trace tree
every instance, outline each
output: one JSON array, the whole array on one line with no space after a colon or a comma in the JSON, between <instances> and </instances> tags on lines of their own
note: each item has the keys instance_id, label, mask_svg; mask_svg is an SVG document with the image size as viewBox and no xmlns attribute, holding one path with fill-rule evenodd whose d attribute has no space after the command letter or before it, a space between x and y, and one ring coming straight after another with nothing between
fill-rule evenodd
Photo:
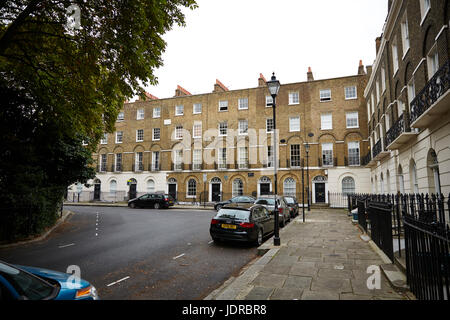
<instances>
[{"instance_id":1,"label":"tree","mask_svg":"<svg viewBox=\"0 0 450 320\"><path fill-rule=\"evenodd\" d=\"M48 191L49 185L57 189L52 194L61 195L67 186L77 181L85 182L94 175L91 156L104 132L113 132L115 121L125 99L144 92L141 86L158 83L153 71L162 65L161 55L167 45L162 37L174 24L185 26L183 8L195 9L197 5L194 0L124 0L120 1L102 0L81 0L77 1L55 0L32 0L24 1L0 0L0 92L1 100L0 119L2 144L0 148L0 200L4 209L0 211L0 222L16 220L10 216L21 217L20 213L13 214L4 212L23 204L35 202L56 204ZM72 18L79 19L79 29L70 24ZM36 194L47 194L44 200L36 201ZM82 141L89 141L89 146L82 146ZM38 232L36 228L30 232Z\"/></svg>"}]
</instances>

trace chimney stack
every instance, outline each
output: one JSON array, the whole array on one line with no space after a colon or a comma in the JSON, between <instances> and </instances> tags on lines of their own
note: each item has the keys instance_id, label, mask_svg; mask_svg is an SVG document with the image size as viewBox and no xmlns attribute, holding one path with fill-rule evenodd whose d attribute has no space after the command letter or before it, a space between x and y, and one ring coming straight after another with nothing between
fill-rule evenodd
<instances>
[{"instance_id":1,"label":"chimney stack","mask_svg":"<svg viewBox=\"0 0 450 320\"><path fill-rule=\"evenodd\" d=\"M314 78L311 67L308 67L307 77L307 81L314 81Z\"/></svg>"},{"instance_id":2,"label":"chimney stack","mask_svg":"<svg viewBox=\"0 0 450 320\"><path fill-rule=\"evenodd\" d=\"M230 90L224 85L217 79L216 78L216 83L214 84L214 88L213 92L225 92Z\"/></svg>"},{"instance_id":3,"label":"chimney stack","mask_svg":"<svg viewBox=\"0 0 450 320\"><path fill-rule=\"evenodd\" d=\"M367 74L369 77L371 76L372 72L372 66L366 66Z\"/></svg>"},{"instance_id":4,"label":"chimney stack","mask_svg":"<svg viewBox=\"0 0 450 320\"><path fill-rule=\"evenodd\" d=\"M186 96L191 95L191 93L187 91L187 90L182 87L178 85L177 84L177 89L175 91L175 97Z\"/></svg>"},{"instance_id":5,"label":"chimney stack","mask_svg":"<svg viewBox=\"0 0 450 320\"><path fill-rule=\"evenodd\" d=\"M358 75L364 75L366 74L362 60L360 60L359 63L358 71Z\"/></svg>"},{"instance_id":6,"label":"chimney stack","mask_svg":"<svg viewBox=\"0 0 450 320\"><path fill-rule=\"evenodd\" d=\"M258 87L262 87L266 86L266 82L267 82L265 78L261 72L258 80Z\"/></svg>"},{"instance_id":7,"label":"chimney stack","mask_svg":"<svg viewBox=\"0 0 450 320\"><path fill-rule=\"evenodd\" d=\"M381 37L377 37L375 41L376 43L376 54L378 54L381 44L381 41L382 37L380 36Z\"/></svg>"}]
</instances>

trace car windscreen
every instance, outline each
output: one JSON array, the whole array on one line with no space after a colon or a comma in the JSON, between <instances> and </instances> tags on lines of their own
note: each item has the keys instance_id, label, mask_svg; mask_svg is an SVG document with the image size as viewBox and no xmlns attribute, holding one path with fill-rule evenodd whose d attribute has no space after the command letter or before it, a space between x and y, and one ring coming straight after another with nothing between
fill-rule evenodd
<instances>
[{"instance_id":1,"label":"car windscreen","mask_svg":"<svg viewBox=\"0 0 450 320\"><path fill-rule=\"evenodd\" d=\"M1 263L0 264L0 275L4 277L12 286L17 291L19 295L24 297L30 300L38 300L45 299L51 296L56 289L51 285L37 277L34 276L14 267Z\"/></svg>"},{"instance_id":2,"label":"car windscreen","mask_svg":"<svg viewBox=\"0 0 450 320\"><path fill-rule=\"evenodd\" d=\"M261 199L256 201L256 204L271 205L275 205L275 203L274 199L269 198L267 199Z\"/></svg>"},{"instance_id":3,"label":"car windscreen","mask_svg":"<svg viewBox=\"0 0 450 320\"><path fill-rule=\"evenodd\" d=\"M295 202L293 198L285 197L285 199L286 203L291 204L295 204Z\"/></svg>"},{"instance_id":4,"label":"car windscreen","mask_svg":"<svg viewBox=\"0 0 450 320\"><path fill-rule=\"evenodd\" d=\"M249 218L250 212L246 210L225 209L224 209L222 209L217 213L216 218L222 218L226 219L226 218L230 219L245 220Z\"/></svg>"}]
</instances>

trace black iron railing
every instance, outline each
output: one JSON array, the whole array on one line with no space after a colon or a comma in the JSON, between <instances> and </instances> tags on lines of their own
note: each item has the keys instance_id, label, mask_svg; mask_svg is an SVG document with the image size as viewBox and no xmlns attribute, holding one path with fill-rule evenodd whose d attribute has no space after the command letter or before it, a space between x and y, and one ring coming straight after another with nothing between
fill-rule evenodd
<instances>
[{"instance_id":1,"label":"black iron railing","mask_svg":"<svg viewBox=\"0 0 450 320\"><path fill-rule=\"evenodd\" d=\"M415 121L423 114L442 96L446 93L450 86L450 59L445 65L440 68L430 80L424 88L419 92L411 103L411 123Z\"/></svg>"},{"instance_id":2,"label":"black iron railing","mask_svg":"<svg viewBox=\"0 0 450 320\"><path fill-rule=\"evenodd\" d=\"M407 281L411 290L419 300L448 300L450 296L450 226L448 222L448 216L450 209L450 194L446 201L444 195L425 195L421 194L409 195L397 195L349 195L348 203L349 211L353 209L356 201L358 209L358 222L384 252L394 261L395 257L393 247L395 237L398 242L398 255L401 255L401 240L403 240L406 264Z\"/></svg>"},{"instance_id":3,"label":"black iron railing","mask_svg":"<svg viewBox=\"0 0 450 320\"><path fill-rule=\"evenodd\" d=\"M408 122L408 126L405 122L405 114L402 114L398 119L388 131L386 134L386 145L388 146L403 133L406 132L411 132L411 130L409 126L409 120Z\"/></svg>"},{"instance_id":4,"label":"black iron railing","mask_svg":"<svg viewBox=\"0 0 450 320\"><path fill-rule=\"evenodd\" d=\"M379 139L377 143L374 146L372 150L373 154L373 158L374 158L383 151L385 151L385 143L384 145L382 139Z\"/></svg>"}]
</instances>

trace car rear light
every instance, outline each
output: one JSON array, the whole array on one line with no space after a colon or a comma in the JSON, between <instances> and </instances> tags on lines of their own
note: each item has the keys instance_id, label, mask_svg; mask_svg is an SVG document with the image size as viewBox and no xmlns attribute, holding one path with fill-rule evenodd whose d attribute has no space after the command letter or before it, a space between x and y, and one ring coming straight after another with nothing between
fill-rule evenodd
<instances>
[{"instance_id":1,"label":"car rear light","mask_svg":"<svg viewBox=\"0 0 450 320\"><path fill-rule=\"evenodd\" d=\"M240 223L240 226L243 228L252 228L256 225L253 223L243 222L245 223Z\"/></svg>"},{"instance_id":2,"label":"car rear light","mask_svg":"<svg viewBox=\"0 0 450 320\"><path fill-rule=\"evenodd\" d=\"M219 220L213 219L211 221L211 225L219 224Z\"/></svg>"},{"instance_id":3,"label":"car rear light","mask_svg":"<svg viewBox=\"0 0 450 320\"><path fill-rule=\"evenodd\" d=\"M280 214L283 214L283 208L278 208Z\"/></svg>"}]
</instances>

